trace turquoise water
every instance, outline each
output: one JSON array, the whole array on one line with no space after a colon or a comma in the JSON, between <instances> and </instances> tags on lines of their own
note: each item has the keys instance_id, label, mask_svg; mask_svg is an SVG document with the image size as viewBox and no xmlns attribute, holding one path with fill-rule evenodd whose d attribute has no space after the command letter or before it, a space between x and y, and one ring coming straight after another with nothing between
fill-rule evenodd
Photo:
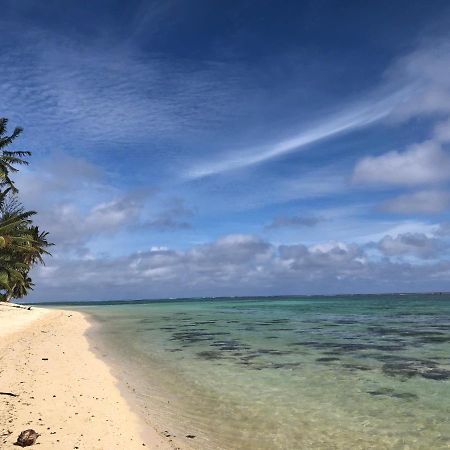
<instances>
[{"instance_id":1,"label":"turquoise water","mask_svg":"<svg viewBox=\"0 0 450 450\"><path fill-rule=\"evenodd\" d=\"M450 295L397 296L368 296L253 299L214 299L81 307L76 308L90 314L98 325L93 332L102 340L101 351L121 364L120 376L135 392L141 414L156 418L168 432L182 438L188 434L196 436L185 440L196 449L449 449L450 442Z\"/></svg>"}]
</instances>

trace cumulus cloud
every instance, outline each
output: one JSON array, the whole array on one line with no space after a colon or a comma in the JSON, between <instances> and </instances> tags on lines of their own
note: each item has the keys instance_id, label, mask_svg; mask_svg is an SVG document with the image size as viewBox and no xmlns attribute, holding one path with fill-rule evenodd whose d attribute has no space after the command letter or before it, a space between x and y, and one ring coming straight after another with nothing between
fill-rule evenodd
<instances>
[{"instance_id":1,"label":"cumulus cloud","mask_svg":"<svg viewBox=\"0 0 450 450\"><path fill-rule=\"evenodd\" d=\"M87 210L82 210L74 203L65 202L53 203L47 208L41 208L37 218L40 227L49 232L50 240L56 244L53 253L61 253L72 251L79 253L87 253L86 245L88 241L95 237L109 235L119 231L124 227L133 225L140 216L143 204L139 198L135 199L132 194L113 199L107 202L102 202Z\"/></svg>"},{"instance_id":2,"label":"cumulus cloud","mask_svg":"<svg viewBox=\"0 0 450 450\"><path fill-rule=\"evenodd\" d=\"M390 185L408 187L444 184L450 179L450 156L447 151L443 149L442 145L450 135L450 122L441 122L435 129L432 139L418 144L413 144L403 152L393 151L377 156L368 156L357 162L353 172L353 183L383 186ZM432 188L398 195L381 203L378 208L385 211L401 214L412 214L417 213L422 214L442 212L450 205L450 193L441 189Z\"/></svg>"},{"instance_id":3,"label":"cumulus cloud","mask_svg":"<svg viewBox=\"0 0 450 450\"><path fill-rule=\"evenodd\" d=\"M367 156L356 163L353 173L353 182L361 184L369 184L382 187L388 185L410 187L418 185L441 185L450 179L450 156L445 146L450 140L450 83L448 75L450 68L450 47L447 42L438 41L430 45L425 45L400 59L386 72L387 84L411 86L411 95L407 97L394 108L389 117L394 121L406 121L416 117L423 117L427 116L433 120L435 124L429 140L411 145L403 151L391 151L378 156ZM417 192L407 193L385 201L380 207L387 211L401 213L437 213L448 207L450 193L433 188Z\"/></svg>"},{"instance_id":4,"label":"cumulus cloud","mask_svg":"<svg viewBox=\"0 0 450 450\"><path fill-rule=\"evenodd\" d=\"M56 255L60 253L74 253L78 255L90 255L88 244L98 238L111 239L114 234L147 228L159 231L191 228L189 220L195 212L185 204L182 198L165 199L155 187L135 188L126 189L115 187L105 172L82 158L76 158L63 153L56 153L25 170L18 173L18 184L21 199L26 207L31 209L37 206L39 211L36 221L41 228L49 232L50 240L56 244L52 251Z\"/></svg>"},{"instance_id":5,"label":"cumulus cloud","mask_svg":"<svg viewBox=\"0 0 450 450\"><path fill-rule=\"evenodd\" d=\"M137 217L140 211L141 204L133 195L129 195L111 201L98 204L89 212L85 219L87 227L96 230L115 229L128 222L136 220Z\"/></svg>"},{"instance_id":6,"label":"cumulus cloud","mask_svg":"<svg viewBox=\"0 0 450 450\"><path fill-rule=\"evenodd\" d=\"M360 276L364 277L368 267L368 262L361 248L355 244L348 244L340 242L331 241L323 244L315 245L308 247L304 245L281 245L278 250L281 264L287 274L297 273L298 276L307 280L318 279L323 279L327 270L331 279L344 279L348 277Z\"/></svg>"},{"instance_id":7,"label":"cumulus cloud","mask_svg":"<svg viewBox=\"0 0 450 450\"><path fill-rule=\"evenodd\" d=\"M353 175L354 182L361 183L389 184L400 185L414 185L439 182L450 178L450 157L438 144L432 141L427 141L420 144L413 145L403 152L392 151L379 156L369 156L364 158L356 164Z\"/></svg>"},{"instance_id":8,"label":"cumulus cloud","mask_svg":"<svg viewBox=\"0 0 450 450\"><path fill-rule=\"evenodd\" d=\"M276 245L253 235L243 234L226 235L211 242L195 245L185 250L176 250L165 247L157 247L119 257L94 259L64 259L60 257L51 259L46 267L37 267L34 273L38 288L33 298L57 300L91 298L141 298L179 296L224 295L302 293L368 292L411 290L417 288L419 280L422 288L433 285L435 290L449 286L450 263L432 261L448 248L442 240L419 233L405 233L397 236L386 236L371 246L332 241L314 245L295 244L289 245ZM378 250L385 257L373 259L367 251L369 247ZM411 257L415 257L418 263L411 263Z\"/></svg>"},{"instance_id":9,"label":"cumulus cloud","mask_svg":"<svg viewBox=\"0 0 450 450\"><path fill-rule=\"evenodd\" d=\"M277 282L277 276L301 280L322 279L327 271L329 277L331 269L336 277L351 276L352 272L364 269L364 262L356 246L337 243L328 244L322 247L288 246L276 246L254 235L237 234L224 236L212 242L194 246L184 251L177 251L165 248L158 248L112 259L88 260L82 261L53 259L46 267L36 267L35 274L42 292L59 292L65 279L67 290L71 292L71 285L76 289L83 285L86 290L96 291L96 286L108 284L110 290L125 288L131 291L138 286L142 296L156 288L170 291L172 285L179 294L179 291L191 296L209 289L211 293L229 293L235 289L252 289L270 286Z\"/></svg>"},{"instance_id":10,"label":"cumulus cloud","mask_svg":"<svg viewBox=\"0 0 450 450\"><path fill-rule=\"evenodd\" d=\"M389 212L403 214L410 214L419 213L424 214L437 213L447 209L450 204L450 193L445 191L435 190L426 190L400 195L394 198L387 200L379 206L381 209Z\"/></svg>"},{"instance_id":11,"label":"cumulus cloud","mask_svg":"<svg viewBox=\"0 0 450 450\"><path fill-rule=\"evenodd\" d=\"M394 257L409 255L424 259L436 258L445 251L448 246L440 240L433 237L430 237L422 233L406 233L404 234L400 234L394 237L388 235L378 242L377 247L385 256Z\"/></svg>"}]
</instances>

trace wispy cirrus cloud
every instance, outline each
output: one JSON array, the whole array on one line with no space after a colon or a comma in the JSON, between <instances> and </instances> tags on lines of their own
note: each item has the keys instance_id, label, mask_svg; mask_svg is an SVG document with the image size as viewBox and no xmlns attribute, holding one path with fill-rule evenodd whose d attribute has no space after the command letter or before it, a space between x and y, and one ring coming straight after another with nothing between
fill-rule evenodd
<instances>
[{"instance_id":1,"label":"wispy cirrus cloud","mask_svg":"<svg viewBox=\"0 0 450 450\"><path fill-rule=\"evenodd\" d=\"M24 32L20 38L14 35L19 45L13 50L5 49L3 57L3 69L1 75L3 113L26 128L38 142L55 145L67 144L71 138L79 145L87 142L99 144L148 143L149 139L180 140L194 133L198 136L216 126L218 121L235 120L240 113L245 114L245 107L237 100L244 95L248 98L252 97L254 89L245 81L247 73L240 65L215 61L197 61L193 63L187 60L165 58L159 54L143 53L130 43L126 45L112 41L96 41L84 43L62 38L56 39L48 32L32 29ZM6 34L10 33L8 25L4 24Z\"/></svg>"},{"instance_id":2,"label":"wispy cirrus cloud","mask_svg":"<svg viewBox=\"0 0 450 450\"><path fill-rule=\"evenodd\" d=\"M407 93L409 89L405 89L379 101L371 100L364 104L350 107L337 115L331 116L316 124L311 125L299 134L266 146L231 152L219 160L193 166L187 173L188 178L198 178L247 167L302 149L312 144L352 130L372 124L388 116Z\"/></svg>"},{"instance_id":3,"label":"wispy cirrus cloud","mask_svg":"<svg viewBox=\"0 0 450 450\"><path fill-rule=\"evenodd\" d=\"M252 166L292 152L302 150L314 143L382 121L393 122L402 122L418 116L431 115L445 116L449 113L450 85L448 78L450 67L449 47L446 42L439 41L433 45L428 44L395 61L386 71L382 84L372 92L368 93L364 101L352 106L341 106L341 113L334 115L329 115L317 123L309 124L299 134L268 145L231 151L216 160L195 164L187 173L188 178L198 178ZM442 128L439 133L449 133Z\"/></svg>"}]
</instances>

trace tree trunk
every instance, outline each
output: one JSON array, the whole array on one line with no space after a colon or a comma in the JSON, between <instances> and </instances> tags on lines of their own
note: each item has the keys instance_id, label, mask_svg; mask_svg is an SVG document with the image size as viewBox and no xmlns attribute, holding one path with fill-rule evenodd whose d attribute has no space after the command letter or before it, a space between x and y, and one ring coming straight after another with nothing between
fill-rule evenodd
<instances>
[{"instance_id":1,"label":"tree trunk","mask_svg":"<svg viewBox=\"0 0 450 450\"><path fill-rule=\"evenodd\" d=\"M12 294L11 292L7 292L9 293L0 294L0 302L10 302L12 298Z\"/></svg>"},{"instance_id":2,"label":"tree trunk","mask_svg":"<svg viewBox=\"0 0 450 450\"><path fill-rule=\"evenodd\" d=\"M12 296L16 285L13 285L9 291L5 295L5 300L6 302L10 302L13 297Z\"/></svg>"}]
</instances>

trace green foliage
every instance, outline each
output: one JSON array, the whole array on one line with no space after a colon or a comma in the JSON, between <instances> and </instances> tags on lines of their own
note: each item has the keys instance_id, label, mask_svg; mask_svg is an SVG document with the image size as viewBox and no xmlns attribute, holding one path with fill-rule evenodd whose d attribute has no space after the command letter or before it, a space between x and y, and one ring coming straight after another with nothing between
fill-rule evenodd
<instances>
[{"instance_id":1,"label":"green foliage","mask_svg":"<svg viewBox=\"0 0 450 450\"><path fill-rule=\"evenodd\" d=\"M0 301L8 301L13 298L22 298L34 286L28 272L36 264L44 264L43 255L49 255L47 248L52 245L47 239L48 233L39 231L39 227L33 224L32 218L36 213L32 211L25 211L17 196L18 191L10 175L18 171L16 166L28 164L26 158L32 154L26 151L8 151L4 149L23 131L17 127L11 135L6 135L7 119L0 117Z\"/></svg>"}]
</instances>

